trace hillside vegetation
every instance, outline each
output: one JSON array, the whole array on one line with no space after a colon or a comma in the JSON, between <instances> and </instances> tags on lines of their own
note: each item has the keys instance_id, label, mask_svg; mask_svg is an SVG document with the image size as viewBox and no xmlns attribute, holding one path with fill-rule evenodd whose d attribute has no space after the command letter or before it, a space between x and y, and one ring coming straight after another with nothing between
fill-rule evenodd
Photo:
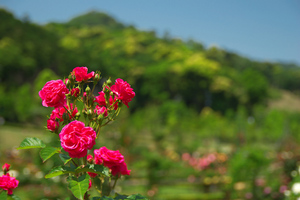
<instances>
[{"instance_id":1,"label":"hillside vegetation","mask_svg":"<svg viewBox=\"0 0 300 200\"><path fill-rule=\"evenodd\" d=\"M36 94L43 85L44 81L56 77L62 78L76 66L86 66L91 70L100 70L104 79L110 76L114 79L119 77L127 80L133 87L137 95L131 106L132 111L143 108L149 105L160 105L168 101L181 102L188 108L199 112L206 106L224 114L228 110L236 111L239 105L245 106L250 114L254 105L267 103L271 96L270 89L282 89L296 92L300 83L300 70L296 65L278 63L258 62L215 47L205 48L203 44L193 41L183 41L179 39L165 38L158 38L154 31L148 32L138 30L131 26L124 25L104 13L91 12L73 19L66 23L52 23L42 26L19 20L7 11L2 9L0 15L3 22L0 26L0 61L1 65L0 72L0 116L4 117L7 121L20 122L34 121L36 116L40 114L40 110L36 105L39 101ZM24 98L24 94L32 93Z\"/></svg>"}]
</instances>

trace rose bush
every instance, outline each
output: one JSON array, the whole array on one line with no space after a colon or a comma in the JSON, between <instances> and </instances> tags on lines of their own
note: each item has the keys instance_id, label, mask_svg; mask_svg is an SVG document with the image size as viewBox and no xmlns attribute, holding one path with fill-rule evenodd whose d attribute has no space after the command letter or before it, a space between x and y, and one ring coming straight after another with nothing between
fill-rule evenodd
<instances>
[{"instance_id":1,"label":"rose bush","mask_svg":"<svg viewBox=\"0 0 300 200\"><path fill-rule=\"evenodd\" d=\"M123 195L114 194L113 190L116 185L117 181L121 175L130 175L131 170L128 170L124 157L118 150L113 151L104 146L99 149L94 150L94 156L87 155L89 150L92 150L100 133L101 127L105 126L116 119L124 103L128 107L135 94L130 85L125 81L118 78L113 86L110 79L103 83L98 96L94 96L94 91L100 79L100 72L93 72L88 73L88 67L75 67L65 81L59 80L48 81L39 93L42 100L42 105L46 107L55 107L47 121L47 129L52 132L58 135L61 147L57 147L47 146L44 142L37 138L25 138L18 149L22 149L41 148L40 154L43 161L50 159L53 155L58 154L62 161L62 165L54 167L44 178L51 178L60 175L68 175L67 179L68 187L77 199L90 199L88 192L92 187L96 188L101 197L108 196L113 196L108 199L127 199L127 197ZM3 178L2 187L7 189L10 193L19 183L7 175ZM139 194L129 196L128 199L137 198L142 199L147 199ZM94 196L93 200L102 199ZM5 169L10 167L6 165Z\"/></svg>"}]
</instances>

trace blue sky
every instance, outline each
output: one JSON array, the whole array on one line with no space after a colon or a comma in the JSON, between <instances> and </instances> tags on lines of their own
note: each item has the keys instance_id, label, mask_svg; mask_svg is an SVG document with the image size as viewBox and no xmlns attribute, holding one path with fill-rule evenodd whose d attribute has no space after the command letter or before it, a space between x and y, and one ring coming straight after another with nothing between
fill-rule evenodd
<instances>
[{"instance_id":1,"label":"blue sky","mask_svg":"<svg viewBox=\"0 0 300 200\"><path fill-rule=\"evenodd\" d=\"M52 21L61 22L65 22L76 16L83 14L91 10L96 10L104 12L114 17L118 20L128 25L131 24L142 30L155 30L159 36L167 32L173 37L177 37L186 40L190 38L202 43L207 47L214 45L250 58L262 61L271 61L294 62L300 65L300 1L296 0L253 0L249 1L235 0L131 0L39 0L0 0L0 6L12 11L16 17L22 17L28 14L31 21L35 23L44 24Z\"/></svg>"}]
</instances>

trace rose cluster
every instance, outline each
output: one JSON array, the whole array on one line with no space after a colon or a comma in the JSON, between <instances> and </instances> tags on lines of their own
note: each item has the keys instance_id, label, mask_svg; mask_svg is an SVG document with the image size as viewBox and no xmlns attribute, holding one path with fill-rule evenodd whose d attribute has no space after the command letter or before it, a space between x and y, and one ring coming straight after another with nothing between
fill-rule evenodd
<instances>
[{"instance_id":1,"label":"rose cluster","mask_svg":"<svg viewBox=\"0 0 300 200\"><path fill-rule=\"evenodd\" d=\"M131 102L135 94L130 85L125 81L117 78L114 84L111 83L110 79L105 82L97 96L94 96L94 89L100 78L100 72L93 72L88 73L88 67L75 67L66 80L54 80L47 82L39 93L42 100L42 105L46 107L52 107L54 108L47 122L47 129L58 134L63 149L68 153L71 158L82 158L87 156L87 151L92 149L96 142L95 141L100 131L101 127L107 124L117 116L123 104L129 107L129 102ZM88 161L98 165L102 165L109 168L112 176L129 175L130 173L124 160L124 156L118 151L113 151L103 147L94 151L94 157L88 156ZM83 105L82 111L78 109L77 104L81 102ZM92 90L89 86L93 85Z\"/></svg>"},{"instance_id":2,"label":"rose cluster","mask_svg":"<svg viewBox=\"0 0 300 200\"><path fill-rule=\"evenodd\" d=\"M3 172L4 173L1 177L0 175L0 188L6 191L7 191L8 196L13 194L13 190L18 186L19 182L15 177L11 177L9 173L6 173L9 171L10 165L6 163L2 166Z\"/></svg>"}]
</instances>

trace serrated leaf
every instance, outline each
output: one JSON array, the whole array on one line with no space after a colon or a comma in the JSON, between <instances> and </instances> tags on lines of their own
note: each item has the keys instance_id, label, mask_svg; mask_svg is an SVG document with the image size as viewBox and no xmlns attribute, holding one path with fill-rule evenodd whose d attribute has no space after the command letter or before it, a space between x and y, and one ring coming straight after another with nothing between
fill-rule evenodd
<instances>
[{"instance_id":1,"label":"serrated leaf","mask_svg":"<svg viewBox=\"0 0 300 200\"><path fill-rule=\"evenodd\" d=\"M78 178L69 176L67 180L69 184L68 187L76 198L80 199L84 199L84 195L87 191L89 186L89 176L88 176L85 174Z\"/></svg>"},{"instance_id":2,"label":"serrated leaf","mask_svg":"<svg viewBox=\"0 0 300 200\"><path fill-rule=\"evenodd\" d=\"M7 200L7 195L6 191L2 191L0 194L0 200Z\"/></svg>"},{"instance_id":3,"label":"serrated leaf","mask_svg":"<svg viewBox=\"0 0 300 200\"><path fill-rule=\"evenodd\" d=\"M56 167L52 169L51 169L49 173L45 175L45 178L50 178L61 175L69 173L74 173L71 168L64 166L59 166L57 167Z\"/></svg>"},{"instance_id":4,"label":"serrated leaf","mask_svg":"<svg viewBox=\"0 0 300 200\"><path fill-rule=\"evenodd\" d=\"M59 154L59 156L63 162L65 164L66 164L70 161L71 161L72 158L68 155L64 154Z\"/></svg>"},{"instance_id":5,"label":"serrated leaf","mask_svg":"<svg viewBox=\"0 0 300 200\"><path fill-rule=\"evenodd\" d=\"M44 148L47 146L42 142L43 141L35 137L29 137L27 138L26 138L21 142L20 147L16 148L19 150L20 149L24 149L39 148Z\"/></svg>"},{"instance_id":6,"label":"serrated leaf","mask_svg":"<svg viewBox=\"0 0 300 200\"><path fill-rule=\"evenodd\" d=\"M43 161L44 162L50 158L57 153L61 152L60 151L60 148L50 147L46 147L44 148L40 151L40 155Z\"/></svg>"}]
</instances>

